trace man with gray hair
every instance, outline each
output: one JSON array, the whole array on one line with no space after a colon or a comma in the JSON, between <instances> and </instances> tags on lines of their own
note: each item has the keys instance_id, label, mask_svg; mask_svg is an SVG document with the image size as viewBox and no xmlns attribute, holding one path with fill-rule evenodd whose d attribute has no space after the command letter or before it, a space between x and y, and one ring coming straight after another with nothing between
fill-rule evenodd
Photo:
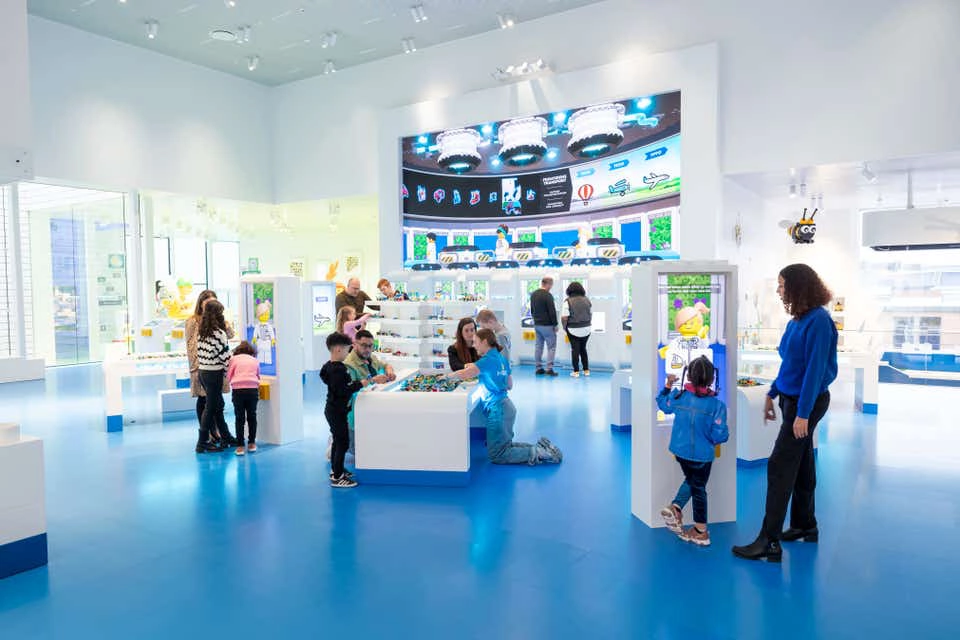
<instances>
[{"instance_id":1,"label":"man with gray hair","mask_svg":"<svg viewBox=\"0 0 960 640\"><path fill-rule=\"evenodd\" d=\"M366 302L372 300L360 287L360 280L355 277L351 277L348 281L345 290L336 295L335 306L337 313L342 307L351 306L356 310L357 318L363 315Z\"/></svg>"}]
</instances>

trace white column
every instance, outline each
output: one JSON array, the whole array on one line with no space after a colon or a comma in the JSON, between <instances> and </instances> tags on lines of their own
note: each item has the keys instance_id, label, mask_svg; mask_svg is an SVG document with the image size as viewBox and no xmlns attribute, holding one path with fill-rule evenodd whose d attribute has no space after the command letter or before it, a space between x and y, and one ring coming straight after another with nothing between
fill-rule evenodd
<instances>
[{"instance_id":1,"label":"white column","mask_svg":"<svg viewBox=\"0 0 960 640\"><path fill-rule=\"evenodd\" d=\"M13 317L16 339L16 356L23 358L28 356L26 340L26 314L25 303L23 269L21 241L22 243L20 221L18 184L14 183L10 187L10 199L11 205L9 231L11 240L9 244L11 257L10 274L11 281L14 285L14 307L17 311L14 319Z\"/></svg>"},{"instance_id":2,"label":"white column","mask_svg":"<svg viewBox=\"0 0 960 640\"><path fill-rule=\"evenodd\" d=\"M148 240L142 232L142 221L139 192L135 191L129 191L124 194L124 216L127 232L125 233L126 273L127 320L131 332L137 327L141 326L145 320L142 299L144 295L143 280L145 246Z\"/></svg>"},{"instance_id":3,"label":"white column","mask_svg":"<svg viewBox=\"0 0 960 640\"><path fill-rule=\"evenodd\" d=\"M33 178L32 158L30 152L32 137L30 97L30 76L29 61L26 0L0 0L0 76L4 89L3 98L0 102L0 178L23 180Z\"/></svg>"}]
</instances>

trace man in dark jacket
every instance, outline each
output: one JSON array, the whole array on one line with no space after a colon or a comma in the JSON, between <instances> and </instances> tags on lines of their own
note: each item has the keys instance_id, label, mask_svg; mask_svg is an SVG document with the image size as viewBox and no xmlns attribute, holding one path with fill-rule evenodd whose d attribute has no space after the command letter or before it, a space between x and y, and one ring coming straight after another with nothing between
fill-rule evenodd
<instances>
[{"instance_id":1,"label":"man in dark jacket","mask_svg":"<svg viewBox=\"0 0 960 640\"><path fill-rule=\"evenodd\" d=\"M536 335L535 353L536 375L558 376L553 368L556 350L558 327L557 312L554 298L550 291L553 285L553 279L545 276L541 281L541 288L534 291L530 294L530 309ZM546 343L547 349L546 369L543 368L543 350Z\"/></svg>"},{"instance_id":2,"label":"man in dark jacket","mask_svg":"<svg viewBox=\"0 0 960 640\"><path fill-rule=\"evenodd\" d=\"M364 314L364 309L366 302L372 300L365 292L361 290L360 280L355 277L351 277L348 281L345 290L338 294L335 299L335 309L338 313L343 306L351 306L355 309L358 318Z\"/></svg>"}]
</instances>

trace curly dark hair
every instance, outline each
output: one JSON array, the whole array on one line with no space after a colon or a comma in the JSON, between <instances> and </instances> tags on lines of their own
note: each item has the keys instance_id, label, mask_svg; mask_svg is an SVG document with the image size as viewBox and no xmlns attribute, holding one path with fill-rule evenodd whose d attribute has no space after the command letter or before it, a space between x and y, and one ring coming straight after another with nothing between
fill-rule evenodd
<instances>
[{"instance_id":1,"label":"curly dark hair","mask_svg":"<svg viewBox=\"0 0 960 640\"><path fill-rule=\"evenodd\" d=\"M779 275L783 280L783 287L782 300L786 311L795 319L799 318L812 309L827 305L834 295L811 267L802 263L788 265L781 270Z\"/></svg>"},{"instance_id":2,"label":"curly dark hair","mask_svg":"<svg viewBox=\"0 0 960 640\"><path fill-rule=\"evenodd\" d=\"M222 304L216 299L209 299L203 306L203 312L201 318L199 330L199 339L211 338L217 330L226 331L226 322L223 314L224 308Z\"/></svg>"},{"instance_id":3,"label":"curly dark hair","mask_svg":"<svg viewBox=\"0 0 960 640\"><path fill-rule=\"evenodd\" d=\"M240 342L238 346L234 349L233 354L236 355L243 355L256 356L257 352L256 348L249 342L244 340Z\"/></svg>"},{"instance_id":4,"label":"curly dark hair","mask_svg":"<svg viewBox=\"0 0 960 640\"><path fill-rule=\"evenodd\" d=\"M586 296L586 292L581 282L574 281L569 284L566 289L566 296L571 297Z\"/></svg>"},{"instance_id":5,"label":"curly dark hair","mask_svg":"<svg viewBox=\"0 0 960 640\"><path fill-rule=\"evenodd\" d=\"M194 313L195 317L199 318L202 314L204 303L209 299L217 299L216 293L212 290L206 289L199 294L197 298Z\"/></svg>"}]
</instances>

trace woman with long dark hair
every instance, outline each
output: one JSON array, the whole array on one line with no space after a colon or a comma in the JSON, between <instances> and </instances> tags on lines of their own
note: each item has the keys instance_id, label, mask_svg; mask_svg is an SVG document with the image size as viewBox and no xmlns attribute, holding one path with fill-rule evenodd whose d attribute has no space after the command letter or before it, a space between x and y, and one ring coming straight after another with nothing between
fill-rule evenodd
<instances>
[{"instance_id":1,"label":"woman with long dark hair","mask_svg":"<svg viewBox=\"0 0 960 640\"><path fill-rule=\"evenodd\" d=\"M480 358L474 346L474 338L476 334L477 328L475 320L470 317L464 317L458 323L456 334L456 340L454 344L448 347L448 357L449 365L452 371L458 371L463 370L466 364L475 362Z\"/></svg>"},{"instance_id":2,"label":"woman with long dark hair","mask_svg":"<svg viewBox=\"0 0 960 640\"><path fill-rule=\"evenodd\" d=\"M779 272L777 292L791 318L778 345L782 364L765 401L764 421L777 419L773 401L778 398L782 421L777 439L768 461L768 481L765 515L761 531L754 542L748 545L732 547L737 557L780 562L782 554L781 541L790 542L802 539L808 542L817 542L819 533L815 512L816 471L813 446L813 431L826 413L830 401L829 386L837 376L837 329L826 307L833 295L812 268L805 264L791 264ZM791 497L790 528L782 531Z\"/></svg>"},{"instance_id":3,"label":"woman with long dark hair","mask_svg":"<svg viewBox=\"0 0 960 640\"><path fill-rule=\"evenodd\" d=\"M562 305L561 316L561 323L566 333L571 346L572 371L570 376L576 378L580 376L580 368L582 363L584 377L590 375L587 345L592 329L592 305L582 284L575 281L569 284L565 292L567 296Z\"/></svg>"},{"instance_id":4,"label":"woman with long dark hair","mask_svg":"<svg viewBox=\"0 0 960 640\"><path fill-rule=\"evenodd\" d=\"M220 435L223 442L235 442L224 419L224 410L223 387L225 374L231 355L227 336L222 304L215 299L209 299L204 304L198 333L197 352L199 381L206 395L206 401L202 415L196 453L222 451L223 447L209 442L210 435L215 429Z\"/></svg>"},{"instance_id":5,"label":"woman with long dark hair","mask_svg":"<svg viewBox=\"0 0 960 640\"><path fill-rule=\"evenodd\" d=\"M204 306L207 300L218 298L213 290L206 289L198 295L195 306L194 314L186 320L184 330L190 380L190 391L192 397L197 398L196 405L196 413L199 424L206 402L206 396L199 380L199 369L197 361L197 344L199 336L199 328ZM232 328L227 324L226 331L228 338L232 338L234 334ZM219 434L215 432L212 436L215 441L220 441ZM226 442L224 446L231 445L235 443ZM227 387L222 391L227 392Z\"/></svg>"}]
</instances>

